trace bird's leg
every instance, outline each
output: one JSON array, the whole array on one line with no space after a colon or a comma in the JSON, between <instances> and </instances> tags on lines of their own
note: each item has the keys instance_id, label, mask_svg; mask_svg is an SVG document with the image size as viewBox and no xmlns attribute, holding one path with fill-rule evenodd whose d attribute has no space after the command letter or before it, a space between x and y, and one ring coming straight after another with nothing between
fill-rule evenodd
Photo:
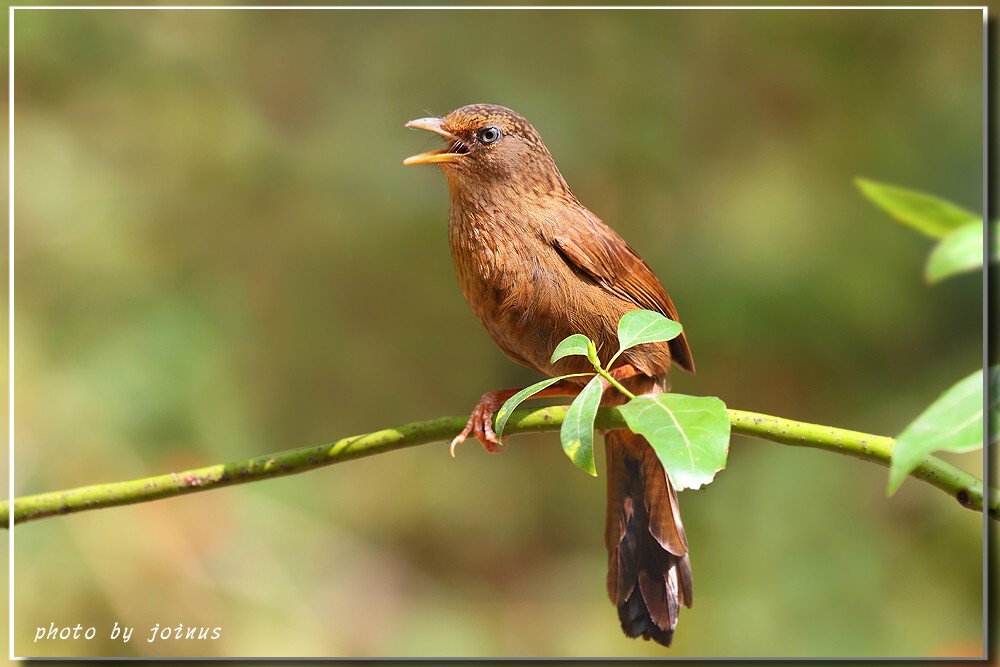
<instances>
[{"instance_id":1,"label":"bird's leg","mask_svg":"<svg viewBox=\"0 0 1000 667\"><path fill-rule=\"evenodd\" d=\"M465 440L467 436L472 435L483 445L486 450L492 453L501 451L502 444L496 435L492 427L492 417L505 401L518 392L515 388L484 393L473 410L463 431L451 441L450 450L451 456L455 457L455 448Z\"/></svg>"},{"instance_id":2,"label":"bird's leg","mask_svg":"<svg viewBox=\"0 0 1000 667\"><path fill-rule=\"evenodd\" d=\"M508 389L484 393L472 412L468 421L462 432L452 440L450 450L454 458L456 446L462 443L470 434L474 437L491 453L502 451L504 445L497 437L493 429L493 416L506 401L521 389ZM580 385L562 380L532 395L532 398L576 396L582 388Z\"/></svg>"}]
</instances>

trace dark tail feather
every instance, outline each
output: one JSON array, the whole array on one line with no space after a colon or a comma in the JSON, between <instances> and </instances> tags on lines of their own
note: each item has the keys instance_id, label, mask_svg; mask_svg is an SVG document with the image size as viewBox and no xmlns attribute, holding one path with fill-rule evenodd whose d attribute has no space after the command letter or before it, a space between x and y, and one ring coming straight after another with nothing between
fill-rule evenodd
<instances>
[{"instance_id":1,"label":"dark tail feather","mask_svg":"<svg viewBox=\"0 0 1000 667\"><path fill-rule=\"evenodd\" d=\"M606 436L608 479L608 505L605 540L609 555L608 594L617 608L623 630L629 637L644 637L669 647L678 619L680 605L692 606L692 580L685 533L680 518L676 494L650 445L644 438L627 431L611 431Z\"/></svg>"}]
</instances>

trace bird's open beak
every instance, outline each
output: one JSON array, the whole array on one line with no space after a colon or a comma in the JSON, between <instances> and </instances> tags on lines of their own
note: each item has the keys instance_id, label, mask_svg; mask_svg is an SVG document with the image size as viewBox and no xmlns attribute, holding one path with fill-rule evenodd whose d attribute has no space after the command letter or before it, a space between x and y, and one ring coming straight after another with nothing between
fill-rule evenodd
<instances>
[{"instance_id":1,"label":"bird's open beak","mask_svg":"<svg viewBox=\"0 0 1000 667\"><path fill-rule=\"evenodd\" d=\"M439 135L449 142L447 148L422 153L406 158L402 163L408 166L413 165L455 162L468 152L468 147L454 135L445 128L445 121L440 118L422 118L407 122L404 127L426 130Z\"/></svg>"}]
</instances>

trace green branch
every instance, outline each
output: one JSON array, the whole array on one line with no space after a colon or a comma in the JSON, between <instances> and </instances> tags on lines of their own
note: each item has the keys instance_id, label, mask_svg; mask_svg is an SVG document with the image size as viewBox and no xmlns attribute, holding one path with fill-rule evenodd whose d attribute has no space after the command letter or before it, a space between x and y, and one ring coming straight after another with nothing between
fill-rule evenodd
<instances>
[{"instance_id":1,"label":"green branch","mask_svg":"<svg viewBox=\"0 0 1000 667\"><path fill-rule=\"evenodd\" d=\"M102 484L15 498L13 502L13 520L15 524L48 517L148 501L299 473L330 465L389 451L433 442L448 441L464 427L467 416L455 416L416 423L343 439L333 443L294 449L235 462L127 481ZM885 465L889 464L894 440L890 438L729 409L733 433L764 439L783 444L829 450ZM985 503L983 481L935 457L929 456L910 474L946 492L963 506L981 512ZM567 407L552 407L540 409L521 409L513 413L505 430L509 434L558 430L565 416ZM617 408L600 408L595 424L600 429L624 428L625 423ZM1000 494L990 488L988 510L990 518L1000 521ZM0 527L9 528L11 516L11 503L3 501L0 505Z\"/></svg>"},{"instance_id":2,"label":"green branch","mask_svg":"<svg viewBox=\"0 0 1000 667\"><path fill-rule=\"evenodd\" d=\"M891 438L827 426L789 420L762 414L729 409L732 432L788 445L813 448L836 452L889 467L895 440ZM909 474L942 490L954 498L964 507L981 512L984 506L984 484L978 478L934 456L928 456ZM989 488L988 513L991 519L1000 521L1000 493L997 489Z\"/></svg>"}]
</instances>

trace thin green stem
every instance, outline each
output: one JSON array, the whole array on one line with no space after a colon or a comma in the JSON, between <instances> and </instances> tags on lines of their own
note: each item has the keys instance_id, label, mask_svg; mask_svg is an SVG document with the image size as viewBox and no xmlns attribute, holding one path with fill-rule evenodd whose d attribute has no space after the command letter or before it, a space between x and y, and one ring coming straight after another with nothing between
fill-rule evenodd
<instances>
[{"instance_id":1,"label":"thin green stem","mask_svg":"<svg viewBox=\"0 0 1000 667\"><path fill-rule=\"evenodd\" d=\"M608 383L630 399L634 399L635 395L623 386L611 375L609 371L602 366L597 354L596 346L593 342L588 340L588 358L599 375L605 379ZM621 349L611 358L606 367L610 369L618 357L625 349Z\"/></svg>"},{"instance_id":2,"label":"thin green stem","mask_svg":"<svg viewBox=\"0 0 1000 667\"><path fill-rule=\"evenodd\" d=\"M604 378L614 387L624 395L628 397L630 400L635 398L635 395L618 382L608 371L598 366L597 369L599 375Z\"/></svg>"},{"instance_id":3,"label":"thin green stem","mask_svg":"<svg viewBox=\"0 0 1000 667\"><path fill-rule=\"evenodd\" d=\"M326 466L376 454L433 442L448 442L465 426L467 416L454 416L416 423L347 438L331 443L289 450L235 462L208 466L185 471L120 482L102 484L15 498L12 513L10 502L0 503L0 527L9 527L12 514L14 524L60 515L143 502L300 473ZM732 432L783 444L823 449L886 465L890 460L893 442L890 438L729 409ZM982 481L930 455L910 474L946 492L967 508L982 511L984 504L984 489ZM567 408L561 406L539 409L522 409L513 412L507 427L507 433L556 431L562 424ZM619 429L627 427L617 407L605 407L598 411L595 427L601 429ZM991 488L987 504L990 518L1000 521L1000 494Z\"/></svg>"}]
</instances>

